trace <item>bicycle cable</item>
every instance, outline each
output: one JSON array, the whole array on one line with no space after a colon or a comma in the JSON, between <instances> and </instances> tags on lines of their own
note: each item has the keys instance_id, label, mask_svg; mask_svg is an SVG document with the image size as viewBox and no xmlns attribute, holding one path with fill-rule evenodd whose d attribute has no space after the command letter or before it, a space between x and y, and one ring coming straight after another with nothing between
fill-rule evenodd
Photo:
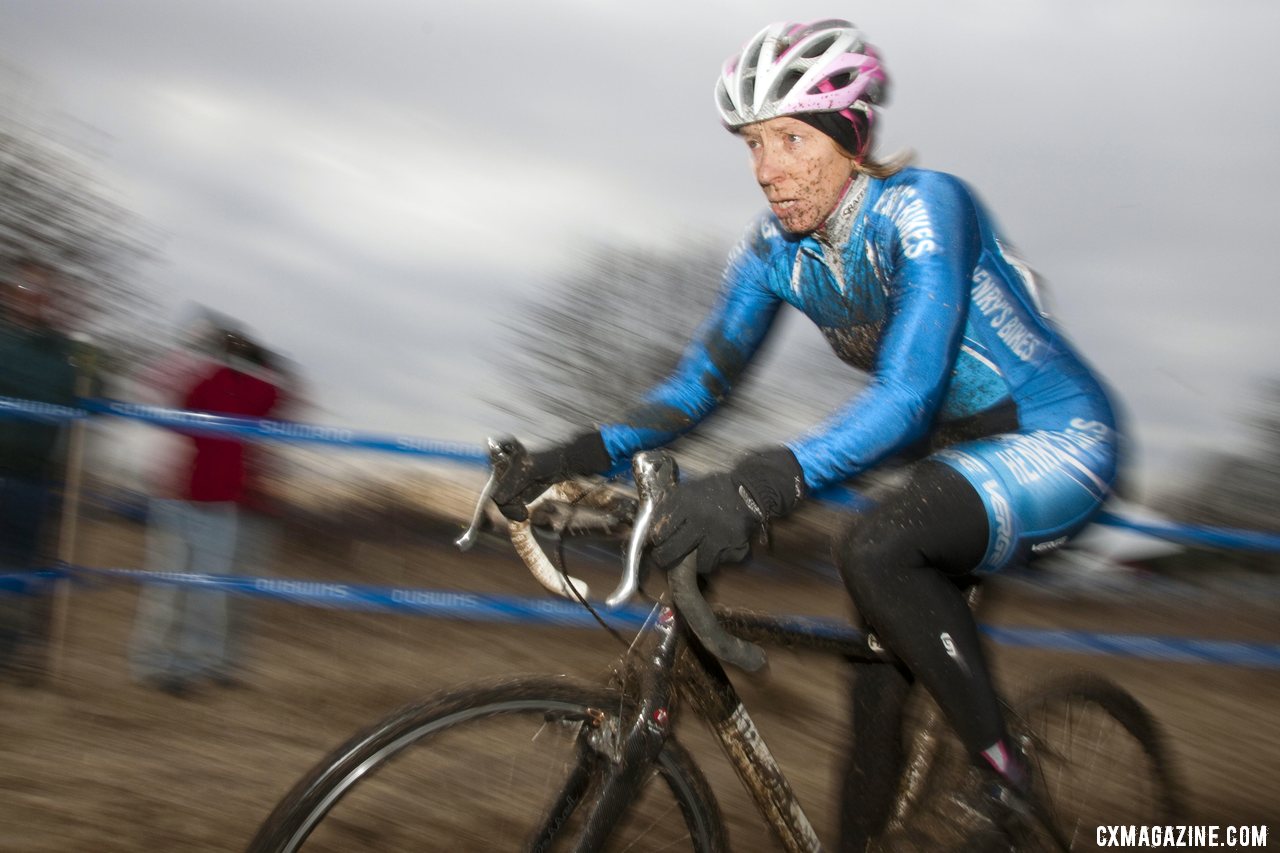
<instances>
[{"instance_id":1,"label":"bicycle cable","mask_svg":"<svg viewBox=\"0 0 1280 853\"><path fill-rule=\"evenodd\" d=\"M607 623L590 602L581 594L576 584L570 583L565 561L563 535L557 535L556 540L555 557L552 564L565 580L565 585L572 593L575 599L590 613L597 623L619 642L625 648L630 649L633 643L626 640L617 630ZM606 484L601 482L583 491L583 493L568 501L569 513L565 528L570 524L579 502L591 495L605 488Z\"/></svg>"},{"instance_id":2,"label":"bicycle cable","mask_svg":"<svg viewBox=\"0 0 1280 853\"><path fill-rule=\"evenodd\" d=\"M655 600L653 606L633 638L629 642L615 629L606 623L598 612L579 591L576 584L570 583L564 557L564 536L558 536L556 541L555 558L552 563L565 579L565 584L582 605L604 629L622 645L625 650L622 658L629 662L637 644L656 620L663 604L662 600ZM614 676L621 679L619 687L619 706L616 713L620 719L625 711L622 705L628 690L628 682L631 672L631 666L625 666L614 671ZM569 502L571 519L577 503L597 490L604 488L605 484L601 483Z\"/></svg>"}]
</instances>

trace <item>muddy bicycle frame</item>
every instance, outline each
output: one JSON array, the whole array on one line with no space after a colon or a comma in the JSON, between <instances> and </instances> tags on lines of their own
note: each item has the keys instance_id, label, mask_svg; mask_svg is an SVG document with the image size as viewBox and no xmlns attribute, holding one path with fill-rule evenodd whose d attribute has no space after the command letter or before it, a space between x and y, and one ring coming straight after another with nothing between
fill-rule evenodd
<instances>
[{"instance_id":1,"label":"muddy bicycle frame","mask_svg":"<svg viewBox=\"0 0 1280 853\"><path fill-rule=\"evenodd\" d=\"M653 635L636 664L628 660L623 691L633 702L615 733L587 734L589 748L555 799L531 845L532 850L547 849L558 830L579 807L589 809L577 850L599 850L641 785L646 782L672 730L676 703L683 699L709 725L762 816L788 851L798 853L823 849L815 831L720 661L725 660L751 672L763 666L764 654L755 643L837 655L859 663L895 663L895 659L868 635L817 620L778 617L744 610L712 609L699 591L695 562L689 557L668 575L672 603L659 605L652 626L643 630ZM632 465L641 502L633 528L624 579L607 603L614 606L630 599L639 588L639 554L656 497L675 482L674 464L668 455L640 454ZM513 522L510 528L519 553L538 578L553 591L571 598L571 588L585 590L582 582L552 568L529 532L528 522ZM931 742L931 720L918 730L914 759L908 761L902 804L913 802L926 762L920 747ZM481 507L489 498L496 475L527 451L511 439L490 439L490 453L495 473L481 496ZM473 541L479 517L458 543L465 548ZM587 804L581 801L593 782L600 783ZM604 762L593 760L592 753L605 756Z\"/></svg>"},{"instance_id":2,"label":"muddy bicycle frame","mask_svg":"<svg viewBox=\"0 0 1280 853\"><path fill-rule=\"evenodd\" d=\"M698 717L707 722L762 816L788 851L820 851L821 844L783 772L775 760L722 665L683 622L679 609L662 605L652 630L657 637L644 662L628 671L641 681L634 691L634 716L627 720L618 749L621 765L596 798L580 850L596 850L655 760L672 726L672 703L678 698L688 702ZM733 635L755 642L838 655L861 662L893 662L886 653L876 651L863 635L744 611L717 610L717 618Z\"/></svg>"}]
</instances>

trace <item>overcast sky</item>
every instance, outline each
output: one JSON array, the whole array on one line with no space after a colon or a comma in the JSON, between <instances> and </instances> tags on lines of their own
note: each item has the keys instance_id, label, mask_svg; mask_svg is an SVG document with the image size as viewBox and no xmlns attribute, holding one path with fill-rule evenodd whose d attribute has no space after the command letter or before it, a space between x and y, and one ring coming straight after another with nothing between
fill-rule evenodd
<instances>
[{"instance_id":1,"label":"overcast sky","mask_svg":"<svg viewBox=\"0 0 1280 853\"><path fill-rule=\"evenodd\" d=\"M600 239L660 248L691 234L729 246L761 204L740 145L718 126L711 90L721 61L761 26L773 20L842 16L854 20L883 52L894 95L882 121L882 150L911 147L919 165L950 171L971 182L1021 253L1048 279L1057 314L1074 340L1115 386L1130 412L1140 483L1156 483L1199 450L1238 446L1252 390L1278 366L1275 193L1280 190L1280 5L1271 0L1057 0L822 3L541 0L537 3L290 0L220 2L0 0L0 57L57 108L100 133L85 133L120 201L160 233L160 262L148 270L172 312L191 300L243 319L270 346L291 355L313 380L326 423L468 441L511 425L477 390L495 387L489 360L503 311L579 259L576 248Z\"/></svg>"}]
</instances>

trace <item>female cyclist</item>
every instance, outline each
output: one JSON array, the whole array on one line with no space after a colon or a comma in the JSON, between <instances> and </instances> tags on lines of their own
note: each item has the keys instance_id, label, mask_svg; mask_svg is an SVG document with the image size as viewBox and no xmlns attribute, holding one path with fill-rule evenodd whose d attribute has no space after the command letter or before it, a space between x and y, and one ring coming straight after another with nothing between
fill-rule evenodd
<instances>
[{"instance_id":1,"label":"female cyclist","mask_svg":"<svg viewBox=\"0 0 1280 853\"><path fill-rule=\"evenodd\" d=\"M701 570L746 557L756 529L789 512L808 495L908 453L917 456L894 491L834 536L835 559L862 620L905 667L866 666L855 682L853 726L857 748L847 775L846 796L857 796L858 807L844 810L843 847L860 850L886 826L901 766L901 707L910 683L917 678L932 693L977 763L990 774L993 809L1019 807L1028 773L1009 741L963 586L973 575L994 572L1058 544L1083 527L1109 494L1116 475L1117 436L1114 412L1102 384L1041 309L1030 271L1012 255L971 190L956 177L871 156L875 108L885 100L887 80L879 55L846 20L770 24L725 63L716 86L716 103L725 126L744 142L768 205L730 257L718 301L672 375L647 393L630 413L538 454L499 483L494 496L506 515L523 518L523 502L553 482L577 474L602 472L640 450L660 446L696 425L726 394L759 348L784 303L801 311L818 326L840 358L870 375L870 383L824 422L789 442L748 453L727 471L685 480L657 507L651 552L658 567L669 567L696 550Z\"/></svg>"}]
</instances>

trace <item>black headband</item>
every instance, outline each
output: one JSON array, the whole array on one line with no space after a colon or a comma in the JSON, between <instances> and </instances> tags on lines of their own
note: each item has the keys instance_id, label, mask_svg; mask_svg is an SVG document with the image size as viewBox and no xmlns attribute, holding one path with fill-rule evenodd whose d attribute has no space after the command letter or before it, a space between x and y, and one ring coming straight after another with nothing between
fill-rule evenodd
<instances>
[{"instance_id":1,"label":"black headband","mask_svg":"<svg viewBox=\"0 0 1280 853\"><path fill-rule=\"evenodd\" d=\"M835 112L795 113L789 116L810 125L830 137L853 156L860 157L864 152L863 133L859 131L866 126L865 122L856 123Z\"/></svg>"}]
</instances>

